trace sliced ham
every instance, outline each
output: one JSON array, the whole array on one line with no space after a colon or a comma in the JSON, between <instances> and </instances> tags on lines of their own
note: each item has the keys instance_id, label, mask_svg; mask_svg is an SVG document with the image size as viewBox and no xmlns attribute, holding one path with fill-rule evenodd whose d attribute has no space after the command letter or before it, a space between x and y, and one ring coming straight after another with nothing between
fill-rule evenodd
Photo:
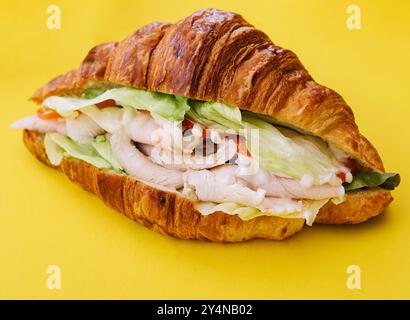
<instances>
[{"instance_id":1,"label":"sliced ham","mask_svg":"<svg viewBox=\"0 0 410 320\"><path fill-rule=\"evenodd\" d=\"M157 147L170 152L178 154L191 154L194 149L199 145L201 145L203 140L202 133L198 134L198 130L184 131L181 125L174 122L164 121L160 121L161 125L161 128L155 131L152 136L153 144Z\"/></svg>"},{"instance_id":2,"label":"sliced ham","mask_svg":"<svg viewBox=\"0 0 410 320\"><path fill-rule=\"evenodd\" d=\"M91 119L82 113L81 115L74 119L58 120L44 120L35 115L29 116L19 120L10 126L13 128L19 128L37 131L43 133L47 133L56 132L67 136L80 143L90 143L94 137L103 133L105 131Z\"/></svg>"},{"instance_id":3,"label":"sliced ham","mask_svg":"<svg viewBox=\"0 0 410 320\"><path fill-rule=\"evenodd\" d=\"M93 139L95 137L104 133L106 131L98 125L98 124L85 114L81 114L74 119L66 119L66 125L67 135L72 139L77 142L85 144L86 143L90 143Z\"/></svg>"},{"instance_id":4,"label":"sliced ham","mask_svg":"<svg viewBox=\"0 0 410 320\"><path fill-rule=\"evenodd\" d=\"M123 121L123 125L127 133L132 140L140 143L153 144L155 143L154 137L156 132L161 129L161 127L149 113L129 110L124 113Z\"/></svg>"},{"instance_id":5,"label":"sliced ham","mask_svg":"<svg viewBox=\"0 0 410 320\"><path fill-rule=\"evenodd\" d=\"M135 147L131 139L127 134L124 129L120 129L113 134L110 139L112 150L115 157L127 173L131 176L141 180L177 189L183 186L183 182L182 173L178 171L165 168L158 165L153 162Z\"/></svg>"},{"instance_id":6,"label":"sliced ham","mask_svg":"<svg viewBox=\"0 0 410 320\"><path fill-rule=\"evenodd\" d=\"M191 171L191 170L184 173L185 190L185 194L190 194L195 193L198 200L216 202L218 203L231 202L237 203L246 206L255 207L261 204L265 196L265 191L260 189L255 191L237 182L234 175L226 175L223 170L217 171L204 170L196 171Z\"/></svg>"},{"instance_id":7,"label":"sliced ham","mask_svg":"<svg viewBox=\"0 0 410 320\"><path fill-rule=\"evenodd\" d=\"M215 153L204 156L200 154L188 155L184 155L184 163L186 163L187 167L194 170L199 170L209 168L213 168L224 164L232 158L233 158L236 153L236 143L231 140L225 140L225 141L217 145L217 150Z\"/></svg>"},{"instance_id":8,"label":"sliced ham","mask_svg":"<svg viewBox=\"0 0 410 320\"><path fill-rule=\"evenodd\" d=\"M109 133L114 133L122 127L131 139L136 142L147 144L153 144L153 133L161 128L151 116L148 112L141 112L129 107L123 108L116 107L100 109L94 106L83 108L83 112L93 119L96 123Z\"/></svg>"},{"instance_id":9,"label":"sliced ham","mask_svg":"<svg viewBox=\"0 0 410 320\"><path fill-rule=\"evenodd\" d=\"M185 171L189 169L195 170L199 170L216 167L224 164L236 154L236 145L234 141L230 140L226 140L225 142L218 145L215 153L204 156L199 152L194 154L176 153L156 147L148 145L141 146L143 152L151 158L156 163L164 167L182 171Z\"/></svg>"},{"instance_id":10,"label":"sliced ham","mask_svg":"<svg viewBox=\"0 0 410 320\"><path fill-rule=\"evenodd\" d=\"M341 198L344 194L344 189L342 185L336 186L328 184L319 185L308 187L302 185L298 180L287 178L277 176L259 167L259 171L255 174L251 175L241 175L240 178L244 180L253 188L260 188L266 190L267 196L282 198L307 199L317 200L333 198Z\"/></svg>"},{"instance_id":11,"label":"sliced ham","mask_svg":"<svg viewBox=\"0 0 410 320\"><path fill-rule=\"evenodd\" d=\"M303 202L292 199L286 198L266 197L261 204L256 207L263 212L266 212L280 214L300 212L302 209L302 203Z\"/></svg>"},{"instance_id":12,"label":"sliced ham","mask_svg":"<svg viewBox=\"0 0 410 320\"><path fill-rule=\"evenodd\" d=\"M167 150L163 150L159 148L152 145L144 144L138 144L138 149L140 150L154 162L159 165L166 168L173 170L177 170L182 172L187 170L186 165L181 161L176 161L175 159L176 155L171 152Z\"/></svg>"},{"instance_id":13,"label":"sliced ham","mask_svg":"<svg viewBox=\"0 0 410 320\"><path fill-rule=\"evenodd\" d=\"M67 134L66 125L65 121L57 120L44 120L40 118L36 115L32 115L21 119L15 122L11 126L11 128L22 129L26 129L41 132L41 133L56 132L65 135Z\"/></svg>"},{"instance_id":14,"label":"sliced ham","mask_svg":"<svg viewBox=\"0 0 410 320\"><path fill-rule=\"evenodd\" d=\"M100 109L94 106L90 106L81 110L90 117L100 126L109 133L115 133L119 128L123 128L129 137L135 142L144 144L153 145L171 152L186 153L191 153L197 144L202 142L202 138L192 134L188 137L183 137L182 132L182 128L176 124L169 121L162 120L153 118L149 112L139 111L129 107L120 108L116 107Z\"/></svg>"}]
</instances>

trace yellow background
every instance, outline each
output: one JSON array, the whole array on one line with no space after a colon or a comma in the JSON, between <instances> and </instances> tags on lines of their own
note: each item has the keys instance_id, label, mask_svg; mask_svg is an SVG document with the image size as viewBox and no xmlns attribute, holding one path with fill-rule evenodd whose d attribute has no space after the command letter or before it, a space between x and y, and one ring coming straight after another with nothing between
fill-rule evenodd
<instances>
[{"instance_id":1,"label":"yellow background","mask_svg":"<svg viewBox=\"0 0 410 320\"><path fill-rule=\"evenodd\" d=\"M408 1L324 1L182 1L178 0L90 1L1 1L0 19L1 63L0 171L0 298L203 298L259 298L263 299L286 298L410 298L410 240L409 171L410 147L409 140L410 94L409 69L410 7ZM121 39L134 30L152 21L176 21L204 7L214 7L239 12L249 21L264 31L278 44L294 50L316 80L340 92L354 110L360 129L377 147L388 170L402 173L402 185L394 193L395 200L385 215L358 226L313 226L284 242L255 241L231 245L178 240L152 232L106 207L95 197L70 183L66 177L36 161L21 144L21 132L7 128L11 122L35 110L36 106L27 100L34 90L54 76L78 65L90 47L102 42ZM62 290L52 291L46 288L46 267L53 264L60 265L62 273ZM346 29L346 9L349 4L358 4L362 12L362 29L353 31ZM51 4L60 5L62 12L62 30L46 29L46 7ZM362 272L362 290L352 290L346 288L347 265L358 265Z\"/></svg>"}]
</instances>

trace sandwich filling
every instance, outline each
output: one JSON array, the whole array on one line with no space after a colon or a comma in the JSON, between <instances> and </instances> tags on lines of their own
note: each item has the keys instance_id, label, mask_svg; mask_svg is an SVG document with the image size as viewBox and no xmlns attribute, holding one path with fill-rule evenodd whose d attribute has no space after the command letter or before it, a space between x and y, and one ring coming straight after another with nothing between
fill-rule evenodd
<instances>
[{"instance_id":1,"label":"sandwich filling","mask_svg":"<svg viewBox=\"0 0 410 320\"><path fill-rule=\"evenodd\" d=\"M138 180L168 191L179 193L185 197L195 200L197 210L206 215L219 211L237 215L245 221L262 215L286 218L304 218L308 225L312 225L320 208L330 201L337 203L343 202L346 192L362 188L379 186L391 190L399 184L399 175L390 173L365 172L354 159L319 138L290 129L266 117L220 103L199 101L171 95L124 87L112 88L87 88L81 96L51 96L44 100L43 106L36 114L17 121L12 127L38 131L44 134L44 143L47 155L52 164L59 165L65 156L80 159L102 169L133 177Z\"/></svg>"}]
</instances>

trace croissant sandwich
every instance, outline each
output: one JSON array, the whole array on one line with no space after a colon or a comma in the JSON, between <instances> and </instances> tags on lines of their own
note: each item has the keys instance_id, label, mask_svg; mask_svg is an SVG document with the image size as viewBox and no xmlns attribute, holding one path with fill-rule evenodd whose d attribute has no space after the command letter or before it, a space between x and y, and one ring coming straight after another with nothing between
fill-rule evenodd
<instances>
[{"instance_id":1,"label":"croissant sandwich","mask_svg":"<svg viewBox=\"0 0 410 320\"><path fill-rule=\"evenodd\" d=\"M266 35L249 24L239 14L206 8L176 23L152 23L136 31L120 42L104 43L91 49L79 67L55 78L36 91L31 99L41 106L36 114L17 121L11 127L24 129L24 141L28 149L42 162L63 172L72 181L98 196L108 205L153 230L183 239L204 239L223 242L235 242L255 238L284 239L300 231L305 223L356 224L380 214L392 200L390 191L399 184L399 174L385 173L382 161L372 144L359 132L352 111L338 93L315 82L293 52L274 45Z\"/></svg>"}]
</instances>

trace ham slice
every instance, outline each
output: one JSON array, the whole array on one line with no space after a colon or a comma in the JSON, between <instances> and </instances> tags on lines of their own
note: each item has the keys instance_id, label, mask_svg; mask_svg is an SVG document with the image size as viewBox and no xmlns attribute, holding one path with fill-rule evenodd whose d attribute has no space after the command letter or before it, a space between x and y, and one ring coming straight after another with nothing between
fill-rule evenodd
<instances>
[{"instance_id":1,"label":"ham slice","mask_svg":"<svg viewBox=\"0 0 410 320\"><path fill-rule=\"evenodd\" d=\"M73 140L83 144L92 142L93 138L104 133L106 131L102 128L89 117L84 114L80 114L77 118L73 119L66 119L66 125L67 135Z\"/></svg>"},{"instance_id":2,"label":"ham slice","mask_svg":"<svg viewBox=\"0 0 410 320\"><path fill-rule=\"evenodd\" d=\"M146 144L153 144L153 136L154 132L160 129L160 125L156 123L149 113L145 112L141 112L129 107L123 108L115 107L100 109L94 106L91 106L83 109L84 113L90 117L100 126L106 131L112 134L121 128L124 128L128 136L134 141Z\"/></svg>"},{"instance_id":3,"label":"ham slice","mask_svg":"<svg viewBox=\"0 0 410 320\"><path fill-rule=\"evenodd\" d=\"M153 162L135 147L132 141L123 128L112 134L110 139L112 150L115 157L127 173L131 176L143 181L150 182L172 188L177 189L183 186L183 182L182 173L178 171L165 168L158 165Z\"/></svg>"},{"instance_id":4,"label":"ham slice","mask_svg":"<svg viewBox=\"0 0 410 320\"><path fill-rule=\"evenodd\" d=\"M115 107L100 109L94 106L90 106L81 110L90 117L100 126L106 131L112 134L121 128L123 128L129 137L134 141L143 144L152 145L170 152L183 153L191 153L195 146L202 142L202 136L194 135L187 137L183 137L182 132L182 128L175 123L160 119L155 119L149 112L139 111L129 107L120 108Z\"/></svg>"},{"instance_id":5,"label":"ham slice","mask_svg":"<svg viewBox=\"0 0 410 320\"><path fill-rule=\"evenodd\" d=\"M266 197L261 204L256 207L263 212L266 212L279 214L283 214L299 212L302 210L302 205L301 201L296 200L287 198Z\"/></svg>"},{"instance_id":6,"label":"ham slice","mask_svg":"<svg viewBox=\"0 0 410 320\"><path fill-rule=\"evenodd\" d=\"M55 132L67 136L80 143L90 143L94 137L103 133L105 131L91 119L82 113L81 115L74 119L58 120L44 120L35 115L29 116L19 120L11 125L12 128L19 128L37 131L43 133Z\"/></svg>"},{"instance_id":7,"label":"ham slice","mask_svg":"<svg viewBox=\"0 0 410 320\"><path fill-rule=\"evenodd\" d=\"M191 170L184 173L184 193L190 195L195 194L198 200L215 202L219 203L232 202L251 207L255 207L261 204L265 196L265 191L260 189L255 191L236 181L235 176L230 174L225 174L226 171L222 170L213 171L209 170L191 171Z\"/></svg>"},{"instance_id":8,"label":"ham slice","mask_svg":"<svg viewBox=\"0 0 410 320\"><path fill-rule=\"evenodd\" d=\"M260 188L266 190L267 196L282 198L307 199L317 200L335 198L342 198L344 195L344 189L342 185L336 186L326 184L307 187L301 184L299 180L281 177L275 175L259 167L258 173L251 175L240 175L240 178L247 182L250 187L255 188Z\"/></svg>"},{"instance_id":9,"label":"ham slice","mask_svg":"<svg viewBox=\"0 0 410 320\"><path fill-rule=\"evenodd\" d=\"M236 145L234 141L230 140L226 140L225 142L219 144L215 153L209 154L204 156L199 152L194 154L178 153L173 153L173 152L149 145L141 145L141 150L147 155L156 163L164 167L182 171L185 171L189 169L196 170L201 170L216 167L224 164L236 154Z\"/></svg>"},{"instance_id":10,"label":"ham slice","mask_svg":"<svg viewBox=\"0 0 410 320\"><path fill-rule=\"evenodd\" d=\"M55 132L65 135L67 135L66 125L65 121L57 120L44 120L40 118L36 115L32 115L21 119L15 122L11 126L11 128L20 129L25 129L37 131L42 133Z\"/></svg>"}]
</instances>

